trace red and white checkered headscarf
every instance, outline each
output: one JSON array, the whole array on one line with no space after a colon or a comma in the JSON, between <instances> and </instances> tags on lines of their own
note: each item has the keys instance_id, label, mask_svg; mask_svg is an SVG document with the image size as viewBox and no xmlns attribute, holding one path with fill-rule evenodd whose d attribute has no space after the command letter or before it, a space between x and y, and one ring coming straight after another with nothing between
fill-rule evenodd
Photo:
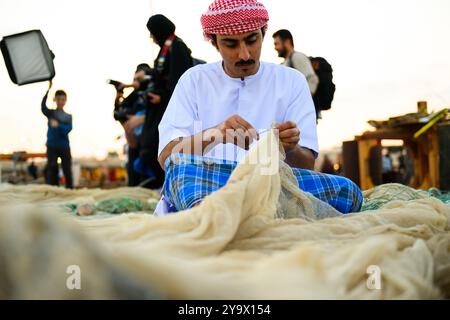
<instances>
[{"instance_id":1,"label":"red and white checkered headscarf","mask_svg":"<svg viewBox=\"0 0 450 320\"><path fill-rule=\"evenodd\" d=\"M205 38L210 39L212 34L229 35L236 35L254 31L263 28L267 29L267 25L269 20L269 15L264 5L256 0L215 0L209 7L207 12L202 15L201 22Z\"/></svg>"}]
</instances>

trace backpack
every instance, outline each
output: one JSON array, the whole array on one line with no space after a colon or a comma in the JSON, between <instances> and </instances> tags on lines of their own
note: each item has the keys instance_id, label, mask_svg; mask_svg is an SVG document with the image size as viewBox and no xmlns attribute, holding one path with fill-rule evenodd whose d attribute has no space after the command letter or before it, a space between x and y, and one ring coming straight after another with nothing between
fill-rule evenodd
<instances>
[{"instance_id":1,"label":"backpack","mask_svg":"<svg viewBox=\"0 0 450 320\"><path fill-rule=\"evenodd\" d=\"M330 110L331 106L333 100L336 87L333 81L333 70L331 65L327 61L327 60L321 57L309 57L314 70L319 79L319 84L315 94L313 98L316 110L320 111L325 110Z\"/></svg>"}]
</instances>

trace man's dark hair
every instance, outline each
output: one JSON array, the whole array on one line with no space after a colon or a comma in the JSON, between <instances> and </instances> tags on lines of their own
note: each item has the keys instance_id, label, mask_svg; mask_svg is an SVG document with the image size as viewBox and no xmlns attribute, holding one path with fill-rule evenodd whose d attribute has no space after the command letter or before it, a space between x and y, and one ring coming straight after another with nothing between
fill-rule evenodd
<instances>
[{"instance_id":1,"label":"man's dark hair","mask_svg":"<svg viewBox=\"0 0 450 320\"><path fill-rule=\"evenodd\" d=\"M55 93L55 97L59 96L63 96L67 97L67 95L65 91L61 90L57 90Z\"/></svg>"},{"instance_id":2,"label":"man's dark hair","mask_svg":"<svg viewBox=\"0 0 450 320\"><path fill-rule=\"evenodd\" d=\"M279 30L273 34L273 38L279 37L283 42L287 40L289 40L291 43L293 47L294 45L294 41L292 35L290 31L285 29L280 29L282 30Z\"/></svg>"},{"instance_id":3,"label":"man's dark hair","mask_svg":"<svg viewBox=\"0 0 450 320\"><path fill-rule=\"evenodd\" d=\"M140 71L144 71L146 74L150 74L151 72L151 68L148 64L144 63L140 64L139 64L136 69L135 73L136 73Z\"/></svg>"},{"instance_id":4,"label":"man's dark hair","mask_svg":"<svg viewBox=\"0 0 450 320\"><path fill-rule=\"evenodd\" d=\"M212 43L216 48L217 46L217 35L215 34L211 34L211 39ZM261 28L262 36L264 38L266 31L266 29L265 28Z\"/></svg>"}]
</instances>

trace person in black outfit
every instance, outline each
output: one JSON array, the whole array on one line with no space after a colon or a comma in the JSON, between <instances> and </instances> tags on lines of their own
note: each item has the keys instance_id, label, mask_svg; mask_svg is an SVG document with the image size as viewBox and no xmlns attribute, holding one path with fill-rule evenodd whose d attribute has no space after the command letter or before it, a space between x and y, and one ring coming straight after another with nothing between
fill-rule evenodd
<instances>
[{"instance_id":1,"label":"person in black outfit","mask_svg":"<svg viewBox=\"0 0 450 320\"><path fill-rule=\"evenodd\" d=\"M34 179L32 180L37 180L38 178L38 169L33 160L28 167L28 171L29 175Z\"/></svg>"},{"instance_id":2,"label":"person in black outfit","mask_svg":"<svg viewBox=\"0 0 450 320\"><path fill-rule=\"evenodd\" d=\"M144 126L140 141L140 156L143 162L153 173L154 178L145 186L152 189L158 189L164 184L164 172L158 161L158 153L159 137L158 126L166 109L179 78L194 64L191 55L191 51L181 39L175 35L175 25L165 16L159 14L153 16L148 20L147 27L153 40L161 49L154 63L154 70L155 92L149 93L150 103L146 116Z\"/></svg>"},{"instance_id":3,"label":"person in black outfit","mask_svg":"<svg viewBox=\"0 0 450 320\"><path fill-rule=\"evenodd\" d=\"M146 77L151 75L152 70L148 64L142 63L137 66L132 84L119 83L116 87L115 112L115 118L117 118L116 111L126 109L132 110L130 114L127 114L125 119L115 119L120 121L124 129L128 147L127 151L128 159L127 164L128 186L132 187L139 186L146 177L143 177L141 173L137 172L134 167L134 163L139 157L140 152L139 145L139 139L145 119L145 115L148 103L147 102L148 99L142 99L141 95L144 91L146 89L147 83ZM124 94L124 88L132 88L134 89L125 99Z\"/></svg>"},{"instance_id":4,"label":"person in black outfit","mask_svg":"<svg viewBox=\"0 0 450 320\"><path fill-rule=\"evenodd\" d=\"M43 98L41 105L42 113L48 118L47 147L47 162L46 183L52 185L59 186L59 175L58 158L61 158L63 172L66 182L66 188L71 189L73 188L72 163L71 153L68 135L72 129L72 116L63 110L67 100L67 94L62 90L56 91L54 99L58 108L54 109L48 109L46 103L49 91L53 83L50 81L48 90Z\"/></svg>"}]
</instances>

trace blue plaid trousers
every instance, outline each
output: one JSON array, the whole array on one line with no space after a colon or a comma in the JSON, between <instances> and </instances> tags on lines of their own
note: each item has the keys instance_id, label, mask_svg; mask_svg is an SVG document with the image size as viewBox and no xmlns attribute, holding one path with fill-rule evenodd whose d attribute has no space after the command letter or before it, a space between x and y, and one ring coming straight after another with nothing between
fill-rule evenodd
<instances>
[{"instance_id":1,"label":"blue plaid trousers","mask_svg":"<svg viewBox=\"0 0 450 320\"><path fill-rule=\"evenodd\" d=\"M232 161L212 159L194 155L182 154L173 154L166 160L165 167L166 177L163 189L164 199L168 205L171 212L175 212L189 209L201 202L203 198L224 186L238 163ZM343 214L360 211L363 200L363 196L361 191L358 186L348 179L344 177L314 172L309 170L293 168L293 172L298 182L299 189L310 193L317 198L327 203Z\"/></svg>"}]
</instances>

